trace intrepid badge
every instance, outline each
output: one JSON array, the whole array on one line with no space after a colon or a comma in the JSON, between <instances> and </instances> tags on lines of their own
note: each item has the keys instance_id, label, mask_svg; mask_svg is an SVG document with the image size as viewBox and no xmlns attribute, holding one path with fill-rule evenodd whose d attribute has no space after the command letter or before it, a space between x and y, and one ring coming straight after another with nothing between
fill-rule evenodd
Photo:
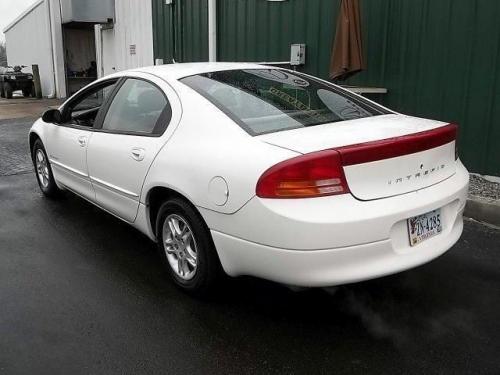
<instances>
[{"instance_id":1,"label":"intrepid badge","mask_svg":"<svg viewBox=\"0 0 500 375\"><path fill-rule=\"evenodd\" d=\"M396 184L400 184L404 182L413 181L413 180L427 177L436 172L445 168L445 164L438 165L438 166L426 169L424 169L424 164L420 164L420 169L421 171L392 179L388 180L388 185Z\"/></svg>"}]
</instances>

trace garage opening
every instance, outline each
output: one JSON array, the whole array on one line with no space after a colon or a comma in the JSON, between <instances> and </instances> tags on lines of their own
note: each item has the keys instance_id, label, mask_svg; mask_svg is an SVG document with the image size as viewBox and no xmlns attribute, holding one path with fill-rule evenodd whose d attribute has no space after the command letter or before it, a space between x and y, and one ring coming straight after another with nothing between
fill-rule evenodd
<instances>
[{"instance_id":1,"label":"garage opening","mask_svg":"<svg viewBox=\"0 0 500 375\"><path fill-rule=\"evenodd\" d=\"M97 79L96 48L95 42L94 25L86 23L73 23L68 25L63 25L63 38L65 57L65 68L67 91L68 95L72 95L79 90L93 81Z\"/></svg>"}]
</instances>

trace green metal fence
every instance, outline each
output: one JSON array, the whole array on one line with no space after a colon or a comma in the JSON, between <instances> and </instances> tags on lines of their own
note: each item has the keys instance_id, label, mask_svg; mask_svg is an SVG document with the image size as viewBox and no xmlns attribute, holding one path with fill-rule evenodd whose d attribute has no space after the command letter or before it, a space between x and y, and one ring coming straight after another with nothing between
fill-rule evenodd
<instances>
[{"instance_id":1,"label":"green metal fence","mask_svg":"<svg viewBox=\"0 0 500 375\"><path fill-rule=\"evenodd\" d=\"M382 103L395 110L412 115L456 122L460 125L460 147L462 159L471 171L500 176L500 65L500 0L361 0L362 18L362 29L367 60L367 70L352 78L348 83L384 87L390 91L379 98ZM306 43L306 65L300 69L327 79L331 47L334 35L340 0L290 0L283 2L271 2L264 0L218 0L217 20L218 34L218 59L222 61L289 61L289 48L291 43ZM153 0L155 57L170 58L175 55L177 61L199 61L207 59L207 0L175 0L180 9L172 15L171 6L166 6L164 0Z\"/></svg>"}]
</instances>

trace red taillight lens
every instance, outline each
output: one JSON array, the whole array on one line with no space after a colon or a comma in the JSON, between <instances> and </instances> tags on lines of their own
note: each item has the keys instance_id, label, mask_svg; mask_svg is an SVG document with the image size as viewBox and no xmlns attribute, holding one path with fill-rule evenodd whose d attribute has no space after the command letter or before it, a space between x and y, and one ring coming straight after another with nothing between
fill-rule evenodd
<instances>
[{"instance_id":1,"label":"red taillight lens","mask_svg":"<svg viewBox=\"0 0 500 375\"><path fill-rule=\"evenodd\" d=\"M257 184L256 193L260 198L300 198L317 197L348 193L349 189L345 177L343 167L397 157L427 150L455 141L455 157L458 158L457 135L457 125L449 124L444 126L430 130L396 137L340 147L334 150L328 150L316 152L284 161L270 168L262 175Z\"/></svg>"},{"instance_id":2,"label":"red taillight lens","mask_svg":"<svg viewBox=\"0 0 500 375\"><path fill-rule=\"evenodd\" d=\"M456 143L457 133L457 125L453 124L449 124L444 126L430 130L406 135L398 137L385 139L340 147L337 149L341 155L343 166L347 166L365 163L397 157L427 150L438 147L453 141Z\"/></svg>"},{"instance_id":3,"label":"red taillight lens","mask_svg":"<svg viewBox=\"0 0 500 375\"><path fill-rule=\"evenodd\" d=\"M317 197L348 193L349 191L343 171L340 154L334 150L326 150L293 158L282 162L270 168L262 175L257 184L256 191L257 196L264 198L302 198Z\"/></svg>"}]
</instances>

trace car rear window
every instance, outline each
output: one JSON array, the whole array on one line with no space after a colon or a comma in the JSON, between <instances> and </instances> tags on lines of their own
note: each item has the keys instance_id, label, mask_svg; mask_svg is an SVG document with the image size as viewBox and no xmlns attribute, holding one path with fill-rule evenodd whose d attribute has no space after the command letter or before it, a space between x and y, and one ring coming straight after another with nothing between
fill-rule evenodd
<instances>
[{"instance_id":1,"label":"car rear window","mask_svg":"<svg viewBox=\"0 0 500 375\"><path fill-rule=\"evenodd\" d=\"M390 113L382 108L326 83L296 72L273 68L267 69L254 69L219 71L185 77L181 81L202 95L224 112L251 135L257 135L367 117Z\"/></svg>"}]
</instances>

